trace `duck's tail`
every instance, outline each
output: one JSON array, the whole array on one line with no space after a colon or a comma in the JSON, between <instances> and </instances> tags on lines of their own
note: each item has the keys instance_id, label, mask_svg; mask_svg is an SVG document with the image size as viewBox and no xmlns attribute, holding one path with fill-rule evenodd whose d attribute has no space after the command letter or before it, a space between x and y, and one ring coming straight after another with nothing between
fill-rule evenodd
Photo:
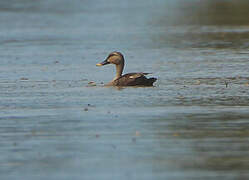
<instances>
[{"instance_id":1,"label":"duck's tail","mask_svg":"<svg viewBox=\"0 0 249 180\"><path fill-rule=\"evenodd\" d=\"M149 78L148 80L148 84L149 86L153 86L153 83L158 79L156 78Z\"/></svg>"}]
</instances>

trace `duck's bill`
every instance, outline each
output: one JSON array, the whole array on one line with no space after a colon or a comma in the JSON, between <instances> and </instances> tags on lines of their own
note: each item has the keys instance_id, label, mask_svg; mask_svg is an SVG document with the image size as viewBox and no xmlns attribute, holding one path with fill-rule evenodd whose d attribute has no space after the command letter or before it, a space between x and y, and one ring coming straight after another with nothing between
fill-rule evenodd
<instances>
[{"instance_id":1,"label":"duck's bill","mask_svg":"<svg viewBox=\"0 0 249 180\"><path fill-rule=\"evenodd\" d=\"M107 64L111 64L106 60L100 63L96 64L96 66L102 66Z\"/></svg>"}]
</instances>

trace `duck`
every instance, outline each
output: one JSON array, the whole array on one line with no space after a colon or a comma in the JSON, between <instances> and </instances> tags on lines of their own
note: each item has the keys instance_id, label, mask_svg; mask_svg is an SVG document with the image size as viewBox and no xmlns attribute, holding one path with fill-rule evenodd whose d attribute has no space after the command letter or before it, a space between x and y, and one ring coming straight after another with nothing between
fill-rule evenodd
<instances>
[{"instance_id":1,"label":"duck","mask_svg":"<svg viewBox=\"0 0 249 180\"><path fill-rule=\"evenodd\" d=\"M116 75L112 81L107 84L104 85L107 86L153 86L153 83L158 79L153 77L152 78L148 78L145 76L152 73L145 73L141 72L135 73L130 73L122 75L125 63L124 57L122 53L121 52L113 51L115 52L111 52L103 62L95 64L97 65L95 66L103 66L109 64L114 64L116 67Z\"/></svg>"}]
</instances>

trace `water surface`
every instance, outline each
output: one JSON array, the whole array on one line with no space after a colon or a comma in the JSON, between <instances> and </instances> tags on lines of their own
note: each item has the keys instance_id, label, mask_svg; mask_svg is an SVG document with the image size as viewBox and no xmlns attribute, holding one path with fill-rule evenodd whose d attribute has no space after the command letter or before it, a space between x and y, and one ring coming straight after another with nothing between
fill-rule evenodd
<instances>
[{"instance_id":1,"label":"water surface","mask_svg":"<svg viewBox=\"0 0 249 180\"><path fill-rule=\"evenodd\" d=\"M247 1L202 1L166 1L158 0L145 2L141 0L130 1L109 1L105 3L101 1L75 0L71 2L65 1L47 1L14 0L0 2L0 151L0 167L1 179L153 179L249 179L249 173L249 105L249 73L248 50L249 42L248 5ZM102 85L113 78L114 70L112 66L98 67L94 65L104 59L108 53L115 50L123 52L127 63L124 72L151 72L158 80L153 88L107 88ZM94 81L96 86L89 85L89 81Z\"/></svg>"}]
</instances>

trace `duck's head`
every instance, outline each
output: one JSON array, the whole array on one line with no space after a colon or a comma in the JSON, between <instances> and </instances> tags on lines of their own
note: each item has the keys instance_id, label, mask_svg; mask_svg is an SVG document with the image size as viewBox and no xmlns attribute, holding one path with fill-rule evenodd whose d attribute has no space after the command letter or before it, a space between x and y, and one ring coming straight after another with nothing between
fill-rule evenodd
<instances>
[{"instance_id":1,"label":"duck's head","mask_svg":"<svg viewBox=\"0 0 249 180\"><path fill-rule=\"evenodd\" d=\"M109 54L108 57L102 62L95 65L97 66L101 66L109 64L122 65L124 65L124 58L122 54L123 53L117 52L113 52Z\"/></svg>"}]
</instances>

